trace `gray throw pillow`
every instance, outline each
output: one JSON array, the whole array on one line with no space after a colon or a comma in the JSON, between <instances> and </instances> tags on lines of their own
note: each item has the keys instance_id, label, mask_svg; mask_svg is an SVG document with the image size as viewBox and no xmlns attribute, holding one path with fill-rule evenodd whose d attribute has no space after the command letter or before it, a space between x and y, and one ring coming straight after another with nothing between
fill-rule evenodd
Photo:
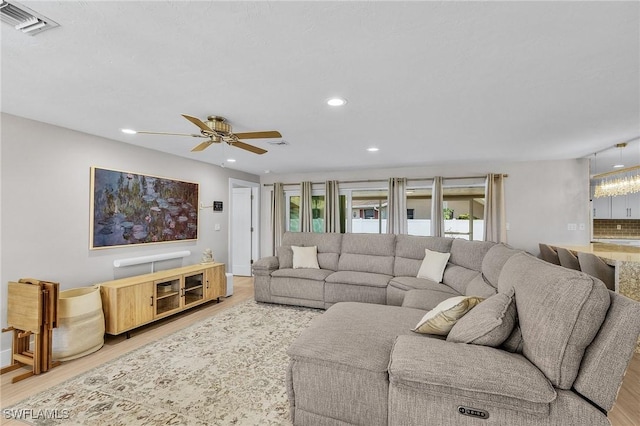
<instances>
[{"instance_id":1,"label":"gray throw pillow","mask_svg":"<svg viewBox=\"0 0 640 426\"><path fill-rule=\"evenodd\" d=\"M447 341L459 343L469 343L479 345L494 347L498 347L509 337L513 330L516 323L516 317L517 313L516 309L515 300L512 293L498 293L482 302L458 321L451 330L447 338Z\"/></svg>"}]
</instances>

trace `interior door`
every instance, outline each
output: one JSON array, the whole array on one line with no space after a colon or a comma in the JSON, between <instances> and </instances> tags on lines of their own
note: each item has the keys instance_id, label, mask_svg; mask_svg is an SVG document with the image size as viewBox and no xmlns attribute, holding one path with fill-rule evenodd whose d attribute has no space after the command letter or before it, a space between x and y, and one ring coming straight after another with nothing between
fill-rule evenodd
<instances>
[{"instance_id":1,"label":"interior door","mask_svg":"<svg viewBox=\"0 0 640 426\"><path fill-rule=\"evenodd\" d=\"M232 270L234 275L247 276L251 276L252 242L252 193L251 188L233 188L233 192L232 213L233 217L232 224Z\"/></svg>"}]
</instances>

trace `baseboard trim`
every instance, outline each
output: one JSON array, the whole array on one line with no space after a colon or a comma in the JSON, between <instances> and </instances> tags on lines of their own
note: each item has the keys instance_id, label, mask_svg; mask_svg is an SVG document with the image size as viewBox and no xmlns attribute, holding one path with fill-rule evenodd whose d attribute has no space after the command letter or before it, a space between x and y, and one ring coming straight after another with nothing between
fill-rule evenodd
<instances>
[{"instance_id":1,"label":"baseboard trim","mask_svg":"<svg viewBox=\"0 0 640 426\"><path fill-rule=\"evenodd\" d=\"M11 349L6 349L1 351L0 352L0 366L5 367L10 365L11 363Z\"/></svg>"}]
</instances>

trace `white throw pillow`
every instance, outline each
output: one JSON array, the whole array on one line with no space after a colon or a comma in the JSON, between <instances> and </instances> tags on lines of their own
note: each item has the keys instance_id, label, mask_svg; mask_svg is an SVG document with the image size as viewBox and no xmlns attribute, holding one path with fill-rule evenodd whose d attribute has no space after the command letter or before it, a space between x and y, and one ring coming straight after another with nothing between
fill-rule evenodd
<instances>
[{"instance_id":1,"label":"white throw pillow","mask_svg":"<svg viewBox=\"0 0 640 426\"><path fill-rule=\"evenodd\" d=\"M456 296L445 300L437 305L434 309L426 313L417 325L412 331L425 334L433 334L446 336L460 318L461 318L484 299L479 297L471 296Z\"/></svg>"},{"instance_id":2,"label":"white throw pillow","mask_svg":"<svg viewBox=\"0 0 640 426\"><path fill-rule=\"evenodd\" d=\"M443 253L426 249L425 250L425 256L418 272L417 277L431 280L440 283L442 280L444 270L450 257L450 253Z\"/></svg>"},{"instance_id":3,"label":"white throw pillow","mask_svg":"<svg viewBox=\"0 0 640 426\"><path fill-rule=\"evenodd\" d=\"M320 269L317 258L317 246L301 247L295 246L291 246L293 253L293 269L305 268L316 269Z\"/></svg>"}]
</instances>

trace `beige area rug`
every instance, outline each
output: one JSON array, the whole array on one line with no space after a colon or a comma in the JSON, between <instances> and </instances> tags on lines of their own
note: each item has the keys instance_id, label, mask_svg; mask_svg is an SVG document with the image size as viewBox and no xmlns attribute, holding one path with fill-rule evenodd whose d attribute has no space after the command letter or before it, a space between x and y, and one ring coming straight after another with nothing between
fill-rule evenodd
<instances>
[{"instance_id":1,"label":"beige area rug","mask_svg":"<svg viewBox=\"0 0 640 426\"><path fill-rule=\"evenodd\" d=\"M7 408L33 418L22 420L35 425L215 425L290 425L285 379L288 360L286 350L298 334L322 311L305 308L261 304L251 301L228 309L221 313L143 347Z\"/></svg>"}]
</instances>

